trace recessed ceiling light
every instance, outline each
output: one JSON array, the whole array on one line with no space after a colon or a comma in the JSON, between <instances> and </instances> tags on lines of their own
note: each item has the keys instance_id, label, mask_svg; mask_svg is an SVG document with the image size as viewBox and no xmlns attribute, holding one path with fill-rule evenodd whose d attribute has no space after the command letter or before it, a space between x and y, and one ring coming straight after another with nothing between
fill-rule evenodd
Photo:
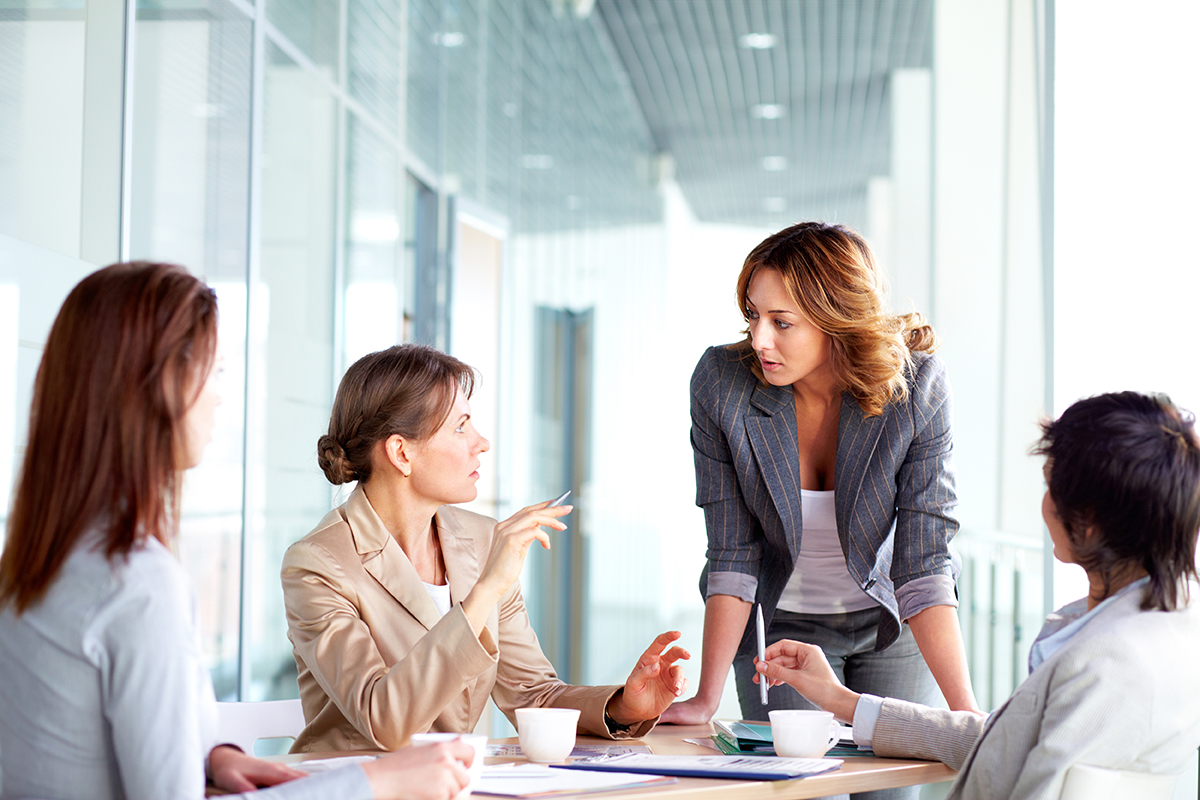
<instances>
[{"instance_id":1,"label":"recessed ceiling light","mask_svg":"<svg viewBox=\"0 0 1200 800\"><path fill-rule=\"evenodd\" d=\"M547 154L524 154L521 158L522 167L529 169L547 170L553 168L554 160L552 156Z\"/></svg>"},{"instance_id":2,"label":"recessed ceiling light","mask_svg":"<svg viewBox=\"0 0 1200 800\"><path fill-rule=\"evenodd\" d=\"M774 35L767 33L749 33L739 37L739 42L740 46L746 49L768 49L773 48L778 41Z\"/></svg>"},{"instance_id":3,"label":"recessed ceiling light","mask_svg":"<svg viewBox=\"0 0 1200 800\"><path fill-rule=\"evenodd\" d=\"M786 169L788 165L788 161L786 157L782 156L768 156L763 158L761 164L763 169L767 171L781 171Z\"/></svg>"},{"instance_id":4,"label":"recessed ceiling light","mask_svg":"<svg viewBox=\"0 0 1200 800\"><path fill-rule=\"evenodd\" d=\"M465 37L463 32L453 31L435 33L433 39L435 44L450 48L455 48L460 46L464 43Z\"/></svg>"},{"instance_id":5,"label":"recessed ceiling light","mask_svg":"<svg viewBox=\"0 0 1200 800\"><path fill-rule=\"evenodd\" d=\"M767 197L763 199L763 209L768 212L777 213L785 211L787 207L786 199L782 197Z\"/></svg>"},{"instance_id":6,"label":"recessed ceiling light","mask_svg":"<svg viewBox=\"0 0 1200 800\"><path fill-rule=\"evenodd\" d=\"M751 107L751 114L754 118L761 119L778 119L786 115L787 111L786 105L778 104L757 104Z\"/></svg>"}]
</instances>

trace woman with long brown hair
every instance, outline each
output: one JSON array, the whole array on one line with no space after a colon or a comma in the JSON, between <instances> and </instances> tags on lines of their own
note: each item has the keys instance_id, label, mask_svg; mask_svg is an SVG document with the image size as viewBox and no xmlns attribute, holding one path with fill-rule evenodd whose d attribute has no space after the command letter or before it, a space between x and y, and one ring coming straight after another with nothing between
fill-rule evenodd
<instances>
[{"instance_id":1,"label":"woman with long brown hair","mask_svg":"<svg viewBox=\"0 0 1200 800\"><path fill-rule=\"evenodd\" d=\"M217 307L214 291L181 268L159 263L114 264L88 276L70 292L50 331L36 379L27 445L0 567L0 798L36 797L59 800L155 800L204 797L206 777L219 789L244 792L281 783L254 798L399 797L445 800L465 786L472 749L460 742L408 751L291 783L305 774L285 766L261 761L215 739L216 701L197 643L194 594L172 549L178 535L181 474L198 463L211 436L216 405Z\"/></svg>"},{"instance_id":2,"label":"woman with long brown hair","mask_svg":"<svg viewBox=\"0 0 1200 800\"><path fill-rule=\"evenodd\" d=\"M787 685L772 689L764 706L754 683L755 624L748 624L754 604L762 604L769 642L786 637L819 644L852 685L872 686L892 695L927 700L935 679L952 709L976 709L954 608L957 566L947 545L957 529L951 455L949 389L944 366L933 354L934 332L918 314L895 315L886 311L881 277L865 240L844 226L812 222L796 224L765 239L746 258L737 281L737 299L747 325L742 342L708 349L696 367L691 384L692 438L696 467L698 504L705 510L709 560L701 581L706 604L701 680L697 696L668 710L662 720L680 723L706 722L716 710L731 663L735 670L743 718L765 720L768 708L811 707Z\"/></svg>"}]
</instances>

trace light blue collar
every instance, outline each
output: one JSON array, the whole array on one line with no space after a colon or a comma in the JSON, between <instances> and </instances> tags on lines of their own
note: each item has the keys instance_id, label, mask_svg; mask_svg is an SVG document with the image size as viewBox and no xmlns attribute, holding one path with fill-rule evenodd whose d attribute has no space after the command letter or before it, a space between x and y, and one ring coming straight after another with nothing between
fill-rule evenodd
<instances>
[{"instance_id":1,"label":"light blue collar","mask_svg":"<svg viewBox=\"0 0 1200 800\"><path fill-rule=\"evenodd\" d=\"M1087 598L1082 598L1066 605L1049 615L1037 638L1030 649L1029 660L1029 672L1031 673L1067 643L1104 608L1126 594L1144 587L1149 580L1149 575L1130 583L1115 594L1107 598L1090 611L1087 610Z\"/></svg>"}]
</instances>

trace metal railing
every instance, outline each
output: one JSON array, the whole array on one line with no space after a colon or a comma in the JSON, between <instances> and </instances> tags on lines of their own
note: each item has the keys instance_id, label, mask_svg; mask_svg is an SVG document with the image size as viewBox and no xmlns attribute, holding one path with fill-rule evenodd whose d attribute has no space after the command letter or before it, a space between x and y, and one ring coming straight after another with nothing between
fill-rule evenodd
<instances>
[{"instance_id":1,"label":"metal railing","mask_svg":"<svg viewBox=\"0 0 1200 800\"><path fill-rule=\"evenodd\" d=\"M1028 651L1044 620L1043 597L1043 545L1041 536L1024 536L1001 531L975 529L962 531L954 540L954 546L964 560L958 584L960 600L959 614L966 647L969 667L978 701L983 708L990 710L1003 703L1028 674Z\"/></svg>"}]
</instances>

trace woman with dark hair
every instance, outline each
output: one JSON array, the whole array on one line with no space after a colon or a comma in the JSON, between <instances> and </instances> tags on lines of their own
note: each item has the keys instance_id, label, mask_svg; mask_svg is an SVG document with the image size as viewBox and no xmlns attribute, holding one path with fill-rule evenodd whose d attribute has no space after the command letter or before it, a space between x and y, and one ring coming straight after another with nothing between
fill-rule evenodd
<instances>
[{"instance_id":1,"label":"woman with dark hair","mask_svg":"<svg viewBox=\"0 0 1200 800\"><path fill-rule=\"evenodd\" d=\"M51 328L37 375L27 445L0 564L0 797L91 800L203 798L207 776L217 788L238 792L283 783L252 796L267 798L452 798L465 784L473 750L462 742L411 750L291 783L305 773L259 760L216 740L213 688L198 648L194 593L172 550L178 535L181 474L198 463L212 432L216 404L217 305L214 291L179 267L162 264L115 264L91 274L71 291Z\"/></svg>"},{"instance_id":2,"label":"woman with dark hair","mask_svg":"<svg viewBox=\"0 0 1200 800\"><path fill-rule=\"evenodd\" d=\"M1182 773L1200 742L1200 692L1194 674L1200 659L1200 607L1195 600L1197 532L1200 528L1200 443L1190 414L1181 413L1166 397L1124 392L1081 400L1044 428L1036 453L1046 455L1043 515L1058 560L1084 568L1090 585L1087 596L1051 613L1030 650L1030 674L1007 702L987 718L854 692L841 685L818 648L787 640L772 644L756 670L774 685L784 681L820 707L853 724L856 742L872 746L877 755L940 760L959 771L949 797L1059 798L1069 769L1077 764L1166 775Z\"/></svg>"},{"instance_id":3,"label":"woman with dark hair","mask_svg":"<svg viewBox=\"0 0 1200 800\"><path fill-rule=\"evenodd\" d=\"M754 683L755 625L750 622L754 604L762 605L768 642L788 637L820 645L850 686L916 700L931 700L935 679L951 708L976 710L956 613L957 562L948 546L957 529L955 485L951 465L950 394L944 366L932 353L936 343L932 328L917 314L893 315L885 307L882 280L866 241L846 227L807 221L765 238L746 258L737 281L737 301L748 325L741 343L710 348L699 361L691 381L692 444L695 458L698 503L704 510L708 536L708 563L700 581L706 604L701 678L697 696L666 711L663 722L705 723L716 710L732 663L744 718L766 719L768 709L812 707L787 686L770 692L765 706Z\"/></svg>"},{"instance_id":4,"label":"woman with dark hair","mask_svg":"<svg viewBox=\"0 0 1200 800\"><path fill-rule=\"evenodd\" d=\"M338 389L327 434L318 441L318 462L332 484L359 482L346 503L330 512L314 530L287 550L281 576L307 726L292 751L398 747L419 731L472 731L491 697L511 721L515 709L531 705L580 709L579 731L592 735L623 738L643 736L686 685L678 661L689 656L673 643L679 632L662 633L643 654L624 686L572 687L557 679L529 624L518 580L528 549L535 541L548 549L551 541L542 526L562 531L569 506L532 505L501 522L454 507L475 499L480 454L490 445L471 423L472 370L455 358L421 345L402 345L365 356L349 368Z\"/></svg>"}]
</instances>

